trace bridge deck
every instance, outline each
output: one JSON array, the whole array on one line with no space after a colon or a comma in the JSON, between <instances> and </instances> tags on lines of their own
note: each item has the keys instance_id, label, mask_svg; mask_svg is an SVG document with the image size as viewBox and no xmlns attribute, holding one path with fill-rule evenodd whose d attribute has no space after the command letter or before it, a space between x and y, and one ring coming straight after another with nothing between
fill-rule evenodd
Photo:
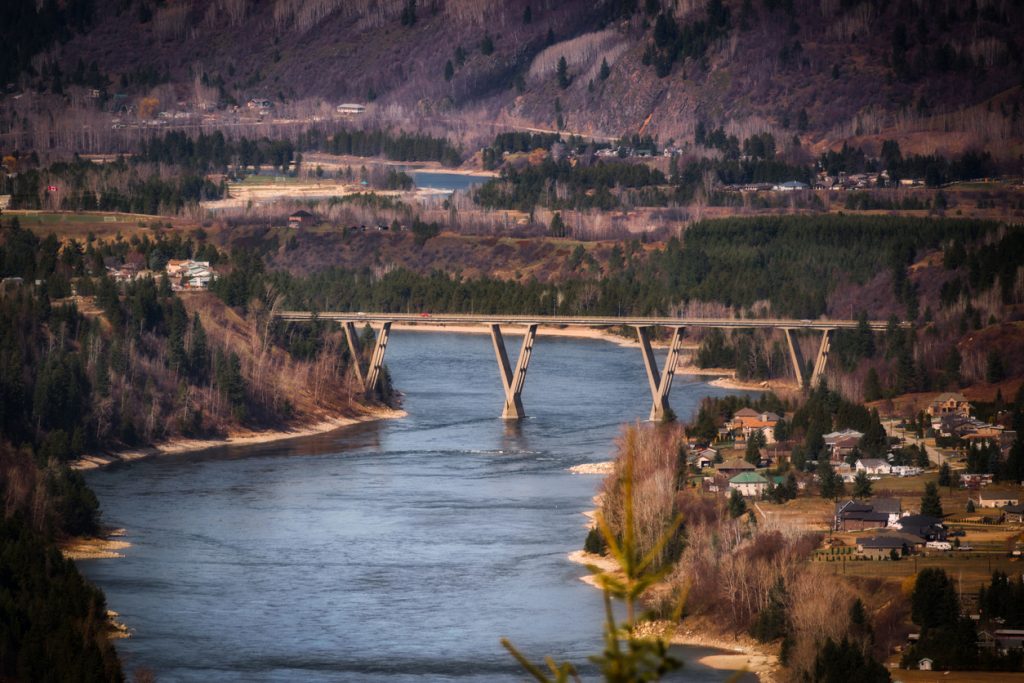
<instances>
[{"instance_id":1,"label":"bridge deck","mask_svg":"<svg viewBox=\"0 0 1024 683\"><path fill-rule=\"evenodd\" d=\"M334 312L282 311L276 314L281 319L291 321L307 321L315 319L345 322L368 322L455 324L492 324L601 327L621 325L639 327L655 326L752 329L759 328L822 330L849 329L857 327L858 322L854 320L760 319L647 317L491 315L435 313L424 314L365 312ZM889 324L885 321L868 321L872 330L884 330ZM909 323L901 323L901 327L906 327Z\"/></svg>"}]
</instances>

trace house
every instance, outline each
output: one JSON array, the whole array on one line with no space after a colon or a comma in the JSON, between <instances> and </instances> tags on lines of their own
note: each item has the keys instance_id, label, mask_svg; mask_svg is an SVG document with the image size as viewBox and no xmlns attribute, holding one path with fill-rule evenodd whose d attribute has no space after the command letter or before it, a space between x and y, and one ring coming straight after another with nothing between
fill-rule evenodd
<instances>
[{"instance_id":1,"label":"house","mask_svg":"<svg viewBox=\"0 0 1024 683\"><path fill-rule=\"evenodd\" d=\"M871 528L884 528L894 524L900 519L901 507L899 499L895 498L875 498L869 501L861 502L850 500L837 503L835 507L834 524L835 530L842 531L861 530Z\"/></svg>"},{"instance_id":2,"label":"house","mask_svg":"<svg viewBox=\"0 0 1024 683\"><path fill-rule=\"evenodd\" d=\"M1020 504L1011 504L1003 507L1003 511L1006 516L1006 522L1024 523L1024 505Z\"/></svg>"},{"instance_id":3,"label":"house","mask_svg":"<svg viewBox=\"0 0 1024 683\"><path fill-rule=\"evenodd\" d=\"M728 426L733 432L740 432L746 439L755 432L759 431L764 435L766 443L774 443L774 430L780 419L780 415L770 412L758 412L750 408L743 408L735 413Z\"/></svg>"},{"instance_id":4,"label":"house","mask_svg":"<svg viewBox=\"0 0 1024 683\"><path fill-rule=\"evenodd\" d=\"M897 535L878 535L867 537L858 537L856 541L858 554L871 559L890 559L894 550L900 556L908 554L913 546L905 539Z\"/></svg>"},{"instance_id":5,"label":"house","mask_svg":"<svg viewBox=\"0 0 1024 683\"><path fill-rule=\"evenodd\" d=\"M941 519L922 514L914 515L907 514L901 517L893 524L895 528L924 540L924 541L945 540L946 536L946 532Z\"/></svg>"},{"instance_id":6,"label":"house","mask_svg":"<svg viewBox=\"0 0 1024 683\"><path fill-rule=\"evenodd\" d=\"M755 472L745 472L736 475L729 480L729 488L732 490L738 490L742 496L759 496L764 494L768 487L769 483L767 479L761 475Z\"/></svg>"},{"instance_id":7,"label":"house","mask_svg":"<svg viewBox=\"0 0 1024 683\"><path fill-rule=\"evenodd\" d=\"M918 661L918 669L925 671L931 671L933 666L933 660L929 658L923 658Z\"/></svg>"},{"instance_id":8,"label":"house","mask_svg":"<svg viewBox=\"0 0 1024 683\"><path fill-rule=\"evenodd\" d=\"M315 224L315 215L305 210L298 210L290 215L288 220L289 224L289 227L296 228L306 225L311 225Z\"/></svg>"},{"instance_id":9,"label":"house","mask_svg":"<svg viewBox=\"0 0 1024 683\"><path fill-rule=\"evenodd\" d=\"M15 290L19 288L23 285L23 277L4 277L0 282L0 294Z\"/></svg>"},{"instance_id":10,"label":"house","mask_svg":"<svg viewBox=\"0 0 1024 683\"><path fill-rule=\"evenodd\" d=\"M1016 649L1024 647L1024 630L1016 629L998 629L992 633L998 649L1005 653L1012 649Z\"/></svg>"},{"instance_id":11,"label":"house","mask_svg":"<svg viewBox=\"0 0 1024 683\"><path fill-rule=\"evenodd\" d=\"M365 113L366 109L365 105L354 103L345 103L337 106L336 109L337 113L346 116L357 116Z\"/></svg>"},{"instance_id":12,"label":"house","mask_svg":"<svg viewBox=\"0 0 1024 683\"><path fill-rule=\"evenodd\" d=\"M959 415L965 417L970 417L972 406L960 393L947 392L939 395L931 402L927 409L927 413L933 417L941 417L947 415Z\"/></svg>"},{"instance_id":13,"label":"house","mask_svg":"<svg viewBox=\"0 0 1024 683\"><path fill-rule=\"evenodd\" d=\"M902 477L919 476L923 472L922 468L914 466L903 465L891 466L891 475Z\"/></svg>"},{"instance_id":14,"label":"house","mask_svg":"<svg viewBox=\"0 0 1024 683\"><path fill-rule=\"evenodd\" d=\"M708 468L713 466L718 456L718 452L712 448L704 448L696 454L695 464L700 469Z\"/></svg>"},{"instance_id":15,"label":"house","mask_svg":"<svg viewBox=\"0 0 1024 683\"><path fill-rule=\"evenodd\" d=\"M174 291L205 289L209 287L210 282L217 277L210 265L210 261L196 261L188 259L170 259L165 268L166 274L171 283L171 287Z\"/></svg>"},{"instance_id":16,"label":"house","mask_svg":"<svg viewBox=\"0 0 1024 683\"><path fill-rule=\"evenodd\" d=\"M247 103L247 107L250 109L267 110L273 107L273 104L270 100L258 98L253 98L255 99L250 99Z\"/></svg>"},{"instance_id":17,"label":"house","mask_svg":"<svg viewBox=\"0 0 1024 683\"><path fill-rule=\"evenodd\" d=\"M1019 491L1004 489L986 489L979 492L977 498L979 507L986 508L1002 508L1008 506L1020 504L1020 496Z\"/></svg>"},{"instance_id":18,"label":"house","mask_svg":"<svg viewBox=\"0 0 1024 683\"><path fill-rule=\"evenodd\" d=\"M809 189L809 185L800 181L794 181L787 181L773 186L773 190L778 191L796 191Z\"/></svg>"},{"instance_id":19,"label":"house","mask_svg":"<svg viewBox=\"0 0 1024 683\"><path fill-rule=\"evenodd\" d=\"M887 461L880 459L873 459L867 458L865 459L858 459L855 464L855 470L858 472L864 472L868 475L886 475L891 474L891 466Z\"/></svg>"},{"instance_id":20,"label":"house","mask_svg":"<svg viewBox=\"0 0 1024 683\"><path fill-rule=\"evenodd\" d=\"M721 474L730 477L746 472L751 472L757 469L755 466L744 459L734 458L717 465L716 470Z\"/></svg>"},{"instance_id":21,"label":"house","mask_svg":"<svg viewBox=\"0 0 1024 683\"><path fill-rule=\"evenodd\" d=\"M823 435L825 446L829 453L831 462L840 462L858 446L863 435L863 433L850 429Z\"/></svg>"}]
</instances>

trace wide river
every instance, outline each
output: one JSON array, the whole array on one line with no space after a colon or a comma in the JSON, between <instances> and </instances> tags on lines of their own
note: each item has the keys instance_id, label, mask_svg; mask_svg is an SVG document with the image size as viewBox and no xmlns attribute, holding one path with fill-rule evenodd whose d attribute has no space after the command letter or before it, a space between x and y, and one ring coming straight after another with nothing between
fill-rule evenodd
<instances>
[{"instance_id":1,"label":"wide river","mask_svg":"<svg viewBox=\"0 0 1024 683\"><path fill-rule=\"evenodd\" d=\"M109 603L135 635L116 644L128 671L147 666L163 681L514 681L526 676L498 642L505 635L537 662L547 655L573 661L594 678L586 656L600 652L603 605L600 593L579 580L587 571L565 558L585 540L585 517L600 477L569 474L572 465L609 459L622 424L647 417L650 399L639 350L605 342L539 336L523 394L528 417L516 426L499 420L502 398L493 350L488 336L399 331L393 334L386 361L405 398L406 418L367 424L322 435L257 446L221 448L190 455L161 457L90 473L87 478L100 499L106 524L126 528L130 546L122 559L79 562L84 573L105 590ZM670 399L678 416L690 417L703 396L724 393L694 378L678 377ZM697 662L709 650L681 648L687 666L678 680L721 681L728 677ZM520 338L508 336L512 354Z\"/></svg>"}]
</instances>

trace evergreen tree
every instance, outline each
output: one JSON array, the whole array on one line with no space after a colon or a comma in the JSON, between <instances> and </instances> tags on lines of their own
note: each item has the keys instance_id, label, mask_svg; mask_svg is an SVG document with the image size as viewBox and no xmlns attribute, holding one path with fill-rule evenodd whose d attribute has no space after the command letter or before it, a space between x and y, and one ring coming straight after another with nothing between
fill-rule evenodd
<instances>
[{"instance_id":1,"label":"evergreen tree","mask_svg":"<svg viewBox=\"0 0 1024 683\"><path fill-rule=\"evenodd\" d=\"M558 84L560 88L564 90L570 85L571 81L568 74L568 65L565 57L561 56L557 64L557 69L556 71Z\"/></svg>"},{"instance_id":2,"label":"evergreen tree","mask_svg":"<svg viewBox=\"0 0 1024 683\"><path fill-rule=\"evenodd\" d=\"M862 648L845 638L838 644L828 637L816 656L809 680L815 683L847 683L854 681L861 683L880 683L892 681L890 675L884 666L865 654Z\"/></svg>"},{"instance_id":3,"label":"evergreen tree","mask_svg":"<svg viewBox=\"0 0 1024 683\"><path fill-rule=\"evenodd\" d=\"M925 490L920 502L921 514L940 518L943 517L943 511L939 494L935 482L928 482L925 486Z\"/></svg>"},{"instance_id":4,"label":"evergreen tree","mask_svg":"<svg viewBox=\"0 0 1024 683\"><path fill-rule=\"evenodd\" d=\"M532 13L531 6L527 5L524 9L522 17L522 23L525 25L532 23Z\"/></svg>"},{"instance_id":5,"label":"evergreen tree","mask_svg":"<svg viewBox=\"0 0 1024 683\"><path fill-rule=\"evenodd\" d=\"M555 212L551 221L549 231L553 237L567 237L567 228L561 216L560 212Z\"/></svg>"},{"instance_id":6,"label":"evergreen tree","mask_svg":"<svg viewBox=\"0 0 1024 683\"><path fill-rule=\"evenodd\" d=\"M742 515L748 510L744 498L737 489L733 489L729 498L728 505L730 517L734 519Z\"/></svg>"},{"instance_id":7,"label":"evergreen tree","mask_svg":"<svg viewBox=\"0 0 1024 683\"><path fill-rule=\"evenodd\" d=\"M765 438L763 434L760 430L755 430L748 437L745 454L745 460L750 463L756 465L761 461L761 449L765 444Z\"/></svg>"},{"instance_id":8,"label":"evergreen tree","mask_svg":"<svg viewBox=\"0 0 1024 683\"><path fill-rule=\"evenodd\" d=\"M444 77L446 81L451 81L454 75L454 66L451 60L447 60L444 67Z\"/></svg>"},{"instance_id":9,"label":"evergreen tree","mask_svg":"<svg viewBox=\"0 0 1024 683\"><path fill-rule=\"evenodd\" d=\"M881 384L877 370L872 366L867 373L864 384L864 399L869 402L881 399L883 395Z\"/></svg>"},{"instance_id":10,"label":"evergreen tree","mask_svg":"<svg viewBox=\"0 0 1024 683\"><path fill-rule=\"evenodd\" d=\"M402 11L400 21L401 21L401 25L411 27L417 22L416 9L416 0L407 0L406 4Z\"/></svg>"},{"instance_id":11,"label":"evergreen tree","mask_svg":"<svg viewBox=\"0 0 1024 683\"><path fill-rule=\"evenodd\" d=\"M494 46L493 40L489 34L485 34L485 35L480 44L480 49L482 54L486 56L491 55L494 51L495 47Z\"/></svg>"},{"instance_id":12,"label":"evergreen tree","mask_svg":"<svg viewBox=\"0 0 1024 683\"><path fill-rule=\"evenodd\" d=\"M609 77L610 73L610 68L607 62L606 58L603 58L599 72L599 79L603 81Z\"/></svg>"},{"instance_id":13,"label":"evergreen tree","mask_svg":"<svg viewBox=\"0 0 1024 683\"><path fill-rule=\"evenodd\" d=\"M206 384L208 380L209 360L209 353L207 345L206 333L201 323L198 312L193 316L191 341L188 356L188 367L193 380L200 385Z\"/></svg>"},{"instance_id":14,"label":"evergreen tree","mask_svg":"<svg viewBox=\"0 0 1024 683\"><path fill-rule=\"evenodd\" d=\"M865 471L859 471L855 477L853 485L853 497L860 499L870 498L872 494L872 484Z\"/></svg>"},{"instance_id":15,"label":"evergreen tree","mask_svg":"<svg viewBox=\"0 0 1024 683\"><path fill-rule=\"evenodd\" d=\"M952 487L953 483L951 469L948 463L944 462L940 467L938 479L938 486Z\"/></svg>"}]
</instances>

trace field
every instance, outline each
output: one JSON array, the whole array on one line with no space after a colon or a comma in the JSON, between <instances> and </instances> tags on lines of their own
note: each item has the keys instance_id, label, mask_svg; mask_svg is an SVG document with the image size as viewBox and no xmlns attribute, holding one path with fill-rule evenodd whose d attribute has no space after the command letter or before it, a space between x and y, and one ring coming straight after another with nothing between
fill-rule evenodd
<instances>
[{"instance_id":1,"label":"field","mask_svg":"<svg viewBox=\"0 0 1024 683\"><path fill-rule=\"evenodd\" d=\"M83 240L91 233L98 237L111 236L119 232L126 238L154 228L169 228L183 225L183 220L160 216L106 212L75 212L14 210L2 212L5 219L16 217L23 228L30 228L41 236L52 233L61 238L71 238Z\"/></svg>"},{"instance_id":2,"label":"field","mask_svg":"<svg viewBox=\"0 0 1024 683\"><path fill-rule=\"evenodd\" d=\"M824 562L825 566L832 568L834 574L852 577L877 578L900 581L926 568L942 568L953 580L958 582L966 599L968 594L975 594L980 587L990 581L992 572L999 570L1013 576L1024 571L1024 562L1017 558L1010 558L1004 553L984 553L974 552L960 553L953 551L943 554L911 556L896 562L886 561L857 560Z\"/></svg>"}]
</instances>

